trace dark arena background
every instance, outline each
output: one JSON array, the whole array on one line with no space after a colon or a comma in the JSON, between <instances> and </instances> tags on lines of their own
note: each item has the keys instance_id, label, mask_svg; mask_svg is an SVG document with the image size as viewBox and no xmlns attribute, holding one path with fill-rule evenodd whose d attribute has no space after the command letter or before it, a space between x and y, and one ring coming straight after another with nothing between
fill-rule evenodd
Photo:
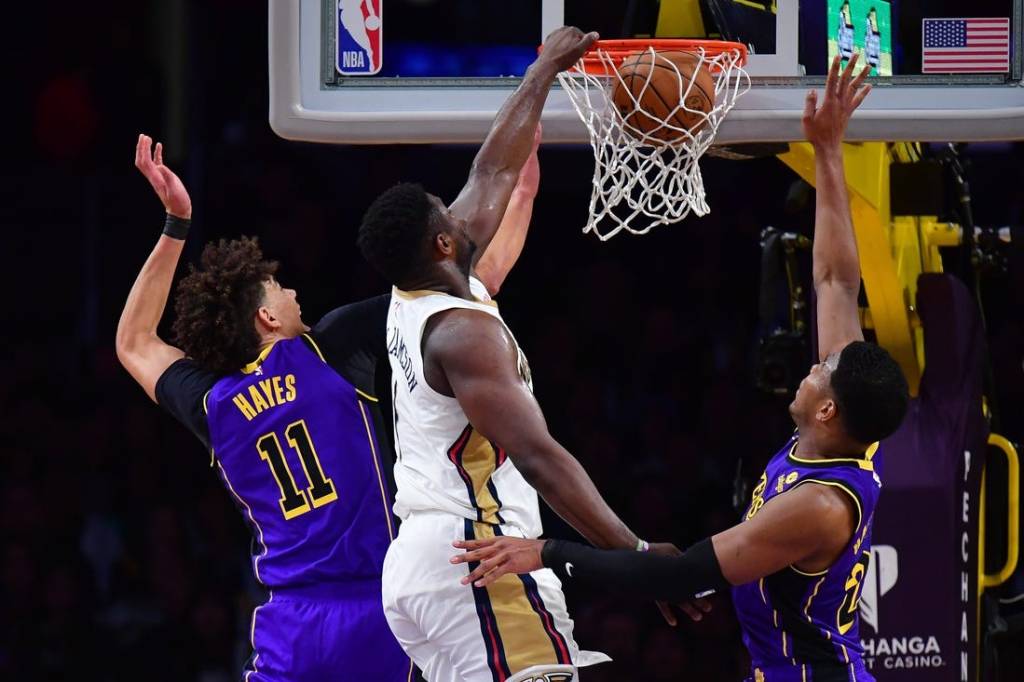
<instances>
[{"instance_id":1,"label":"dark arena background","mask_svg":"<svg viewBox=\"0 0 1024 682\"><path fill-rule=\"evenodd\" d=\"M263 597L250 572L248 531L195 438L149 401L115 359L114 332L128 290L162 228L163 210L132 162L136 136L142 131L165 143L165 158L191 192L195 218L184 259L195 262L204 241L256 234L268 255L281 260L280 281L297 289L308 324L338 304L388 291L354 246L361 214L375 195L399 180L421 181L449 201L462 185L476 148L455 146L347 147L288 142L268 126L266 3L238 0L22 4L7 26L8 136L4 143L5 360L0 396L0 680L164 680L206 682L237 680L249 650L250 613ZM757 388L766 360L759 348L770 324L760 317L761 232L769 226L810 236L813 226L814 190L773 157L741 161L709 157L702 162L712 213L638 238L622 236L607 245L579 232L586 219L592 158L586 146L541 146L541 184L526 250L499 295L502 311L531 361L537 396L554 435L580 459L611 504L642 536L686 546L737 521L734 493L742 506L764 463L792 431L786 398ZM971 144L960 151L971 184L974 223L983 228L1010 226L1015 243L989 242L977 269L963 247L944 250L947 268L977 294L984 311L988 349L986 387L992 428L1018 444L1024 437L1024 230L1024 144ZM615 663L585 670L583 680L741 681L748 660L726 596L715 597L715 611L702 623L665 627L655 607L576 588L567 593L581 647L609 652ZM978 661L984 680L1024 680L1024 577L1018 572L983 598ZM1006 493L989 490L989 566L998 566L1005 554ZM959 681L959 651L942 650L937 663L925 639L894 660L943 666ZM574 538L573 531L547 513L548 535ZM810 356L775 360L802 373ZM1006 480L996 454L988 478ZM918 586L955 595L952 583ZM948 626L959 633L960 611L950 611ZM958 543L935 552L954 556ZM938 158L942 145L924 147Z\"/></svg>"}]
</instances>

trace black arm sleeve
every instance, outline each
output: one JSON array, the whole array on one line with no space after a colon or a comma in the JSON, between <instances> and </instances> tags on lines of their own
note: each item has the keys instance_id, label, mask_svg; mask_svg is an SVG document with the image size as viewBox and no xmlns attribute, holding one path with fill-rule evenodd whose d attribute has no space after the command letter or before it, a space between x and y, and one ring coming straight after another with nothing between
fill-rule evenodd
<instances>
[{"instance_id":1,"label":"black arm sleeve","mask_svg":"<svg viewBox=\"0 0 1024 682\"><path fill-rule=\"evenodd\" d=\"M184 425L209 449L210 445L209 432L203 400L206 394L216 382L217 376L202 369L189 359L181 359L172 364L158 379L155 389L155 393L158 404Z\"/></svg>"},{"instance_id":2,"label":"black arm sleeve","mask_svg":"<svg viewBox=\"0 0 1024 682\"><path fill-rule=\"evenodd\" d=\"M343 377L363 392L375 396L375 374L381 368L388 369L386 341L386 326L390 295L384 295L340 307L326 314L313 328L312 336L321 349L328 364Z\"/></svg>"},{"instance_id":3,"label":"black arm sleeve","mask_svg":"<svg viewBox=\"0 0 1024 682\"><path fill-rule=\"evenodd\" d=\"M561 580L579 580L635 597L676 603L691 599L699 594L728 587L728 583L723 576L710 539L704 539L677 558L628 550L601 550L575 543L558 540L547 540L542 551L542 560L545 566L554 570Z\"/></svg>"}]
</instances>

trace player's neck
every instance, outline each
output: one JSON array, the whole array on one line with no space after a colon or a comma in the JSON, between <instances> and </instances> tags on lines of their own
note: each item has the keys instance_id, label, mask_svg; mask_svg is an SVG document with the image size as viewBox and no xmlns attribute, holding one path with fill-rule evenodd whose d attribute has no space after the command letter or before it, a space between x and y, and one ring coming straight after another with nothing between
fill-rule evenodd
<instances>
[{"instance_id":1,"label":"player's neck","mask_svg":"<svg viewBox=\"0 0 1024 682\"><path fill-rule=\"evenodd\" d=\"M279 341L288 339L293 337L275 331L261 334L260 344L259 347L261 352Z\"/></svg>"},{"instance_id":2,"label":"player's neck","mask_svg":"<svg viewBox=\"0 0 1024 682\"><path fill-rule=\"evenodd\" d=\"M457 297L472 300L473 296L470 290L468 277L456 267L453 263L445 262L440 264L428 273L404 283L400 288L406 291L428 290L445 293Z\"/></svg>"},{"instance_id":3,"label":"player's neck","mask_svg":"<svg viewBox=\"0 0 1024 682\"><path fill-rule=\"evenodd\" d=\"M819 459L852 458L860 457L864 450L859 450L856 446L852 446L847 442L841 442L830 434L810 432L805 434L805 430L801 430L793 455L805 459Z\"/></svg>"}]
</instances>

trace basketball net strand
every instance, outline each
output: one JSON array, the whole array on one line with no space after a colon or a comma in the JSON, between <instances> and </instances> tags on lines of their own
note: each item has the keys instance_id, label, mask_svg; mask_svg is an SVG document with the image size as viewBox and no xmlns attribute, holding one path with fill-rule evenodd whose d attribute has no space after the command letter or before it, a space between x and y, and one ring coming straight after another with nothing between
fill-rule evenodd
<instances>
[{"instance_id":1,"label":"basketball net strand","mask_svg":"<svg viewBox=\"0 0 1024 682\"><path fill-rule=\"evenodd\" d=\"M558 78L589 133L595 161L589 220L582 232L593 232L604 242L624 230L633 234L646 234L655 226L679 222L692 212L699 216L706 215L709 211L698 161L713 142L720 124L740 96L750 89L750 78L741 66L741 55L735 50L709 56L702 47L692 53L696 60L692 78L685 77L672 60L657 57L654 47L647 47L651 64L668 65L675 70L679 91L679 105L654 127L645 131L629 122L641 119L651 122L652 116L641 108L655 69L650 68L642 88L637 93L624 82L612 57L601 48L596 51L603 67L603 73L587 73L581 61L574 69L559 74ZM696 75L700 69L707 69L715 80L715 103L709 112L688 107L685 103L696 83ZM632 110L622 111L613 103L612 94L617 84L629 95ZM681 120L694 121L693 130L674 124Z\"/></svg>"}]
</instances>

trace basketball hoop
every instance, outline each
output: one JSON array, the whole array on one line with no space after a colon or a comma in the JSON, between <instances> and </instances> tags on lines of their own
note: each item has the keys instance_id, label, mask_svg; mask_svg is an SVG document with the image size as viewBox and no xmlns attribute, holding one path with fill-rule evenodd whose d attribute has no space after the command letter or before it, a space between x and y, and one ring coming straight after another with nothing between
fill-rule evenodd
<instances>
[{"instance_id":1,"label":"basketball hoop","mask_svg":"<svg viewBox=\"0 0 1024 682\"><path fill-rule=\"evenodd\" d=\"M750 88L750 78L743 69L748 54L745 46L739 43L704 40L659 39L599 40L575 67L557 76L589 133L595 161L589 220L582 232L594 232L603 242L623 230L636 234L645 234L655 226L679 222L692 211L701 217L709 212L698 161L713 142L720 124L740 96ZM665 104L667 114L655 117L649 109L642 109L656 68L649 68L644 76L630 76L628 86L618 68L628 59L640 57L661 70L674 69L678 88L678 101ZM703 70L714 83L713 101L707 102L708 110L686 105L697 82ZM659 55L685 53L690 60L685 75L674 61ZM638 116L655 122L656 130L637 124ZM604 221L611 223L603 230L597 226ZM642 81L638 91L634 82Z\"/></svg>"}]
</instances>

